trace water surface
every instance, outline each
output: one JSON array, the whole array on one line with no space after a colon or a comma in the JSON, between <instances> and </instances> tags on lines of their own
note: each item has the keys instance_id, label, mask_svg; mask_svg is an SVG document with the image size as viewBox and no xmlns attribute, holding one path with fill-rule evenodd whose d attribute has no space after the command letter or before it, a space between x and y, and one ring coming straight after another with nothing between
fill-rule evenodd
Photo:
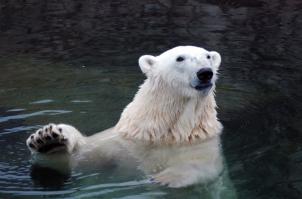
<instances>
[{"instance_id":1,"label":"water surface","mask_svg":"<svg viewBox=\"0 0 302 199\"><path fill-rule=\"evenodd\" d=\"M165 50L178 45L195 45L220 52L223 60L217 87L217 96L219 117L225 127L222 138L222 145L229 181L222 192L224 198L302 198L302 136L301 132L302 90L301 60L302 32L301 3L297 1L235 1L124 1L91 1L85 3L74 1L37 1L3 2L0 14L0 53L0 198L196 198L218 198L212 184L176 190L151 185L139 173L135 179L127 177L127 173L117 171L112 173L97 168L74 170L68 175L61 175L30 166L30 155L24 143L28 135L48 122L72 124L87 135L115 125L124 106L129 103L144 78L137 65L137 60L141 54L158 54Z\"/></svg>"}]
</instances>

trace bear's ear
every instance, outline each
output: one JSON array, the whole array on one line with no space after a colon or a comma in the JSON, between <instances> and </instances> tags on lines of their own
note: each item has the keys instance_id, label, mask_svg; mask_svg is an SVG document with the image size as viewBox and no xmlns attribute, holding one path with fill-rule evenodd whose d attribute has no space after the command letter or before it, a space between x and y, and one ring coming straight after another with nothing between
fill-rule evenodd
<instances>
[{"instance_id":1,"label":"bear's ear","mask_svg":"<svg viewBox=\"0 0 302 199\"><path fill-rule=\"evenodd\" d=\"M221 57L219 53L215 51L211 51L210 53L213 65L215 66L213 67L219 68L219 67L221 63Z\"/></svg>"},{"instance_id":2,"label":"bear's ear","mask_svg":"<svg viewBox=\"0 0 302 199\"><path fill-rule=\"evenodd\" d=\"M139 58L139 65L143 73L147 74L146 75L153 69L156 62L156 57L149 55L144 55Z\"/></svg>"}]
</instances>

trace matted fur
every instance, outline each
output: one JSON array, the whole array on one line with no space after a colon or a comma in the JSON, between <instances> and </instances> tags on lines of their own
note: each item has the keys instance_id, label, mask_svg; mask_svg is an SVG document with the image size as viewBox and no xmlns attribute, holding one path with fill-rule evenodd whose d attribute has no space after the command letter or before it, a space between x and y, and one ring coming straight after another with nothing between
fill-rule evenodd
<instances>
[{"instance_id":1,"label":"matted fur","mask_svg":"<svg viewBox=\"0 0 302 199\"><path fill-rule=\"evenodd\" d=\"M208 182L219 176L223 168L223 160L221 155L220 138L222 127L216 116L216 103L214 98L215 82L217 78L217 71L221 61L219 53L192 46L180 46L167 51L156 57L149 55L142 56L139 60L139 64L143 72L147 77L132 101L124 110L118 123L114 127L88 137L84 136L74 127L64 124L49 124L38 130L27 139L27 144L32 153L40 155L48 161L43 161L44 165L57 170L63 171L70 166L68 162L78 165L87 163L104 167L113 162L124 168L137 168L149 176L151 175L154 182L176 188L188 186L200 182ZM210 68L213 72L210 86L201 89L195 86L204 84L197 74L203 68ZM66 152L71 155L63 159L52 152ZM179 56L185 57L182 61L177 61Z\"/></svg>"},{"instance_id":2,"label":"matted fur","mask_svg":"<svg viewBox=\"0 0 302 199\"><path fill-rule=\"evenodd\" d=\"M148 78L140 88L133 100L124 110L119 121L113 130L116 131L125 138L144 141L161 144L190 143L199 141L203 141L214 136L219 135L222 129L221 123L217 120L216 103L214 97L214 88L211 89L207 95L202 95L192 98L181 95L173 89L169 89L169 85L159 77L155 78Z\"/></svg>"}]
</instances>

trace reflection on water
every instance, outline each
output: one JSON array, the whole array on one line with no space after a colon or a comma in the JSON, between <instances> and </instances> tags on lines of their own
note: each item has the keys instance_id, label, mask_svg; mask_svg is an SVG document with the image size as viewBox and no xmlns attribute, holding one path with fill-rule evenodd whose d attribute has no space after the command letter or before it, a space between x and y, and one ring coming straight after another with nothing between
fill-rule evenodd
<instances>
[{"instance_id":1,"label":"reflection on water","mask_svg":"<svg viewBox=\"0 0 302 199\"><path fill-rule=\"evenodd\" d=\"M222 141L225 159L232 186L226 188L225 192L234 190L239 198L301 198L302 193L302 140L301 127L302 119L301 70L302 19L300 13L302 3L294 0L288 1L241 1L237 0L179 1L162 0L124 1L102 1L92 0L88 2L64 0L60 1L5 1L0 4L0 163L0 198L41 198L45 196L52 198L197 198L216 198L210 191L214 187L194 187L178 190L171 190L146 183L140 175L135 179L128 179L120 173L107 174L100 170L86 171L75 170L67 177L38 168L30 168L30 155L24 143L27 136L33 131L49 121L73 124L88 135L115 124L123 108L132 98L143 78L137 66L137 58L144 53L157 54L176 45L191 44L219 51L223 59L217 91L218 111L221 120L225 127ZM46 178L37 176L33 169Z\"/></svg>"}]
</instances>

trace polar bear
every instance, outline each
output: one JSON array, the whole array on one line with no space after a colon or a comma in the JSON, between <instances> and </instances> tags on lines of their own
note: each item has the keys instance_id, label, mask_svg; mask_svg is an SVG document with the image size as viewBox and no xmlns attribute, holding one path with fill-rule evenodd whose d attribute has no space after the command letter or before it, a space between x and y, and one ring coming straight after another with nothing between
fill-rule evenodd
<instances>
[{"instance_id":1,"label":"polar bear","mask_svg":"<svg viewBox=\"0 0 302 199\"><path fill-rule=\"evenodd\" d=\"M49 124L30 135L26 142L29 149L34 156L44 157L34 159L48 159L47 166L52 167L59 167L60 163L70 159L78 163L84 159L101 167L112 161L125 166L142 171L150 178L152 182L171 187L184 187L198 183L208 182L216 178L223 171L223 164L220 146L220 134L222 130L222 124L217 120L216 103L214 98L215 84L217 77L217 72L221 62L221 57L219 53L192 46L179 46L166 51L158 56L144 55L139 58L139 66L147 78L140 87L133 100L123 111L119 121L114 127L88 137L81 134L75 127L65 124Z\"/></svg>"}]
</instances>

